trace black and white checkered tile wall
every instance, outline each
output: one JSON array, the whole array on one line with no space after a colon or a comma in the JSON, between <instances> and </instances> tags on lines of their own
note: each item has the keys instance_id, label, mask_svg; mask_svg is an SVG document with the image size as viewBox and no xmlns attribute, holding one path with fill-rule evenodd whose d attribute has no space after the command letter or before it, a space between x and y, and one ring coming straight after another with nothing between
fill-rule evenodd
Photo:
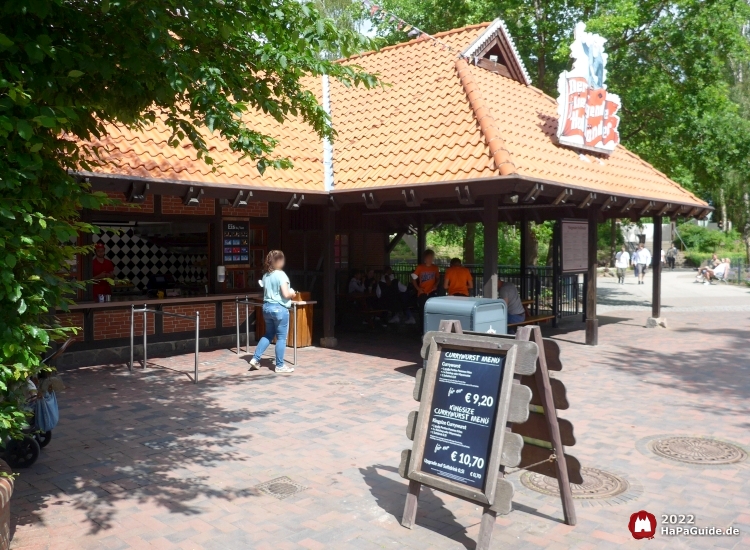
<instances>
[{"instance_id":1,"label":"black and white checkered tile wall","mask_svg":"<svg viewBox=\"0 0 750 550\"><path fill-rule=\"evenodd\" d=\"M103 232L99 235L93 235L94 243L101 241L106 246L106 256L114 263L116 277L127 278L140 289L145 290L149 279L149 275L171 273L176 281L182 283L201 283L207 280L207 259L207 255L174 254L165 249L154 244L134 233L132 229L117 234L112 232Z\"/></svg>"}]
</instances>

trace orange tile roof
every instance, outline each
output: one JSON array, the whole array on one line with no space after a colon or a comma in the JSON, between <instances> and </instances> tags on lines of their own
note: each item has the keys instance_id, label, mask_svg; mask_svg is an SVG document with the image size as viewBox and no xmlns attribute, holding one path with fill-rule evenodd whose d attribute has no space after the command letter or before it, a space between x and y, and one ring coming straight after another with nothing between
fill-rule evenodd
<instances>
[{"instance_id":1,"label":"orange tile roof","mask_svg":"<svg viewBox=\"0 0 750 550\"><path fill-rule=\"evenodd\" d=\"M334 188L336 192L497 177L508 173L598 193L701 206L706 204L620 145L609 158L601 158L556 145L557 102L531 86L461 61L457 62L458 54L484 34L489 24L480 24L438 34L439 42L422 38L345 60L379 76L386 85L372 89L347 88L335 80L330 83L331 122L338 135L333 144ZM166 144L171 132L159 123L140 134L114 127L101 144L108 147L110 164L99 171L155 179L245 185L255 188L324 191L323 146L321 139L303 121L292 119L281 125L260 112L249 115L250 126L279 140L275 154L291 159L295 168L288 170L269 170L261 177L250 160L242 160L217 136L205 135L219 168L212 172L189 147L173 149ZM319 79L309 86L321 98L321 84Z\"/></svg>"}]
</instances>

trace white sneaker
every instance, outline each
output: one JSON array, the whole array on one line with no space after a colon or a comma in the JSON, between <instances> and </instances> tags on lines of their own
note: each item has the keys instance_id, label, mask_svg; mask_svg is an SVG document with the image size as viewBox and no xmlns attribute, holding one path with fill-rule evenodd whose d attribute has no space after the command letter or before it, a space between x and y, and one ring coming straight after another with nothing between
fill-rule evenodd
<instances>
[{"instance_id":1,"label":"white sneaker","mask_svg":"<svg viewBox=\"0 0 750 550\"><path fill-rule=\"evenodd\" d=\"M395 324L400 322L400 316L397 312L397 314L394 314L388 322L390 324Z\"/></svg>"},{"instance_id":2,"label":"white sneaker","mask_svg":"<svg viewBox=\"0 0 750 550\"><path fill-rule=\"evenodd\" d=\"M704 281L703 284L705 286L710 286L710 282L708 281Z\"/></svg>"},{"instance_id":3,"label":"white sneaker","mask_svg":"<svg viewBox=\"0 0 750 550\"><path fill-rule=\"evenodd\" d=\"M416 321L414 317L409 317L405 322L405 324L409 325L413 325L416 324Z\"/></svg>"},{"instance_id":4,"label":"white sneaker","mask_svg":"<svg viewBox=\"0 0 750 550\"><path fill-rule=\"evenodd\" d=\"M260 368L260 363L254 357L250 360L249 364L250 366L249 370L256 370Z\"/></svg>"},{"instance_id":5,"label":"white sneaker","mask_svg":"<svg viewBox=\"0 0 750 550\"><path fill-rule=\"evenodd\" d=\"M277 366L275 369L275 373L280 374L290 374L294 372L294 368L284 365L282 366Z\"/></svg>"}]
</instances>

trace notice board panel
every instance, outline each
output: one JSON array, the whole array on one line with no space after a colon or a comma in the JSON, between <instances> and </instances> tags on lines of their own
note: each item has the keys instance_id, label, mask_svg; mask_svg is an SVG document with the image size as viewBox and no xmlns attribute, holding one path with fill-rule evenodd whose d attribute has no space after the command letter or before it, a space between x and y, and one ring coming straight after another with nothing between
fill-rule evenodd
<instances>
[{"instance_id":1,"label":"notice board panel","mask_svg":"<svg viewBox=\"0 0 750 550\"><path fill-rule=\"evenodd\" d=\"M588 270L588 223L585 221L571 220L562 220L561 229L562 239L562 273L579 273Z\"/></svg>"}]
</instances>

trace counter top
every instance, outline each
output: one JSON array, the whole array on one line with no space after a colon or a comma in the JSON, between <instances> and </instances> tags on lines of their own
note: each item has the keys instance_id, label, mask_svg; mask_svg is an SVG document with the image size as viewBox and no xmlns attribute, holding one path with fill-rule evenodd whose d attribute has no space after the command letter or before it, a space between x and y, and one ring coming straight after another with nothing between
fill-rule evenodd
<instances>
[{"instance_id":1,"label":"counter top","mask_svg":"<svg viewBox=\"0 0 750 550\"><path fill-rule=\"evenodd\" d=\"M152 298L145 297L137 298L118 299L108 302L79 302L69 305L69 311L127 308L133 305L137 306L150 305L174 305L223 301L233 301L237 298L244 300L246 297L251 298L262 298L262 293L254 292L240 295L234 294L227 294L178 297Z\"/></svg>"}]
</instances>

